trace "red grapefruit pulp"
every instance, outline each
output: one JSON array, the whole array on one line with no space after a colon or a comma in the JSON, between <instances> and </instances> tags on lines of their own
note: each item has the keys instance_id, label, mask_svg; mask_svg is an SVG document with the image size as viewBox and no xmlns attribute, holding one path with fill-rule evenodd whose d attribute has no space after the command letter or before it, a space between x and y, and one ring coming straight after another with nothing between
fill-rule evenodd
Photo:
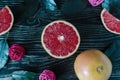
<instances>
[{"instance_id":1,"label":"red grapefruit pulp","mask_svg":"<svg viewBox=\"0 0 120 80\"><path fill-rule=\"evenodd\" d=\"M115 17L111 14L105 9L103 9L101 13L101 19L104 26L107 30L111 32L116 34L120 34L120 20Z\"/></svg>"},{"instance_id":2,"label":"red grapefruit pulp","mask_svg":"<svg viewBox=\"0 0 120 80\"><path fill-rule=\"evenodd\" d=\"M74 54L78 48L80 43L80 37L77 30L76 29L71 23L65 21L59 20L55 21L54 21L47 25L43 31L42 34L42 39L41 37L42 44L44 48L48 53L50 55L55 58L57 58L61 59L66 58Z\"/></svg>"},{"instance_id":3,"label":"red grapefruit pulp","mask_svg":"<svg viewBox=\"0 0 120 80\"><path fill-rule=\"evenodd\" d=\"M13 15L9 7L7 6L6 6L0 10L0 35L4 34L10 30L13 24L13 19L14 21Z\"/></svg>"}]
</instances>

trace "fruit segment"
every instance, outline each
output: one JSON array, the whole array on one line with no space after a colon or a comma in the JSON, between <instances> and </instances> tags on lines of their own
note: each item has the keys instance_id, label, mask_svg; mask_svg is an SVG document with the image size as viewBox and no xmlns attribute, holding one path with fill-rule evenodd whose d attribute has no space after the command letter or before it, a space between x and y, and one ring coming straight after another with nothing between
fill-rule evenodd
<instances>
[{"instance_id":1,"label":"fruit segment","mask_svg":"<svg viewBox=\"0 0 120 80\"><path fill-rule=\"evenodd\" d=\"M120 20L115 17L111 14L105 9L103 9L101 13L101 17L102 23L103 23L105 28L109 31L116 34L120 34Z\"/></svg>"},{"instance_id":2,"label":"fruit segment","mask_svg":"<svg viewBox=\"0 0 120 80\"><path fill-rule=\"evenodd\" d=\"M11 28L13 24L13 15L9 7L7 6L4 7L4 8L0 10L0 35L1 35L9 31Z\"/></svg>"}]
</instances>

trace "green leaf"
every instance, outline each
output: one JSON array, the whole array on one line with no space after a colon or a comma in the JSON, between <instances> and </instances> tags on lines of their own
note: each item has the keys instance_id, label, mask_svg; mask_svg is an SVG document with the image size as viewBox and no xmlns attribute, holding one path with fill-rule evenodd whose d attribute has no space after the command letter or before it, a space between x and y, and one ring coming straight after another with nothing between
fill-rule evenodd
<instances>
[{"instance_id":1,"label":"green leaf","mask_svg":"<svg viewBox=\"0 0 120 80\"><path fill-rule=\"evenodd\" d=\"M105 52L105 54L108 56L112 63L112 74L110 75L112 75L110 79L110 80L120 80L120 48L119 50L120 46L120 39L117 39L113 41L111 45L110 44L108 48ZM112 79L112 78L113 78L114 79ZM117 78L118 78L119 79L117 79Z\"/></svg>"},{"instance_id":2,"label":"green leaf","mask_svg":"<svg viewBox=\"0 0 120 80\"><path fill-rule=\"evenodd\" d=\"M16 71L12 73L12 79L10 80L31 80L35 77L35 73L26 71Z\"/></svg>"},{"instance_id":3,"label":"green leaf","mask_svg":"<svg viewBox=\"0 0 120 80\"><path fill-rule=\"evenodd\" d=\"M120 0L104 0L103 4L102 2L102 7L107 9L110 13L119 19L120 19Z\"/></svg>"},{"instance_id":4,"label":"green leaf","mask_svg":"<svg viewBox=\"0 0 120 80\"><path fill-rule=\"evenodd\" d=\"M43 2L45 6L46 9L49 10L53 11L57 9L56 2L55 4L54 0L43 0Z\"/></svg>"},{"instance_id":5,"label":"green leaf","mask_svg":"<svg viewBox=\"0 0 120 80\"><path fill-rule=\"evenodd\" d=\"M0 77L0 80L11 80L13 78L11 77L7 77L9 76L5 77Z\"/></svg>"},{"instance_id":6,"label":"green leaf","mask_svg":"<svg viewBox=\"0 0 120 80\"><path fill-rule=\"evenodd\" d=\"M6 40L2 39L1 41L0 39L0 69L2 69L4 67L8 60L8 50L9 48L7 43Z\"/></svg>"},{"instance_id":7,"label":"green leaf","mask_svg":"<svg viewBox=\"0 0 120 80\"><path fill-rule=\"evenodd\" d=\"M32 72L25 71L21 70L22 71L14 71L12 74L5 76L0 77L0 80L33 80L34 79L36 74Z\"/></svg>"}]
</instances>

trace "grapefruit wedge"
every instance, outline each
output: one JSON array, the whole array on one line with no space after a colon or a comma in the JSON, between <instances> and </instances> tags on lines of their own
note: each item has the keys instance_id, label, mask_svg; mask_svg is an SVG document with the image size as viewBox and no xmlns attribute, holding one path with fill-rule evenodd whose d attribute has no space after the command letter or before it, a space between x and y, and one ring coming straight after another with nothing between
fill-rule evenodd
<instances>
[{"instance_id":1,"label":"grapefruit wedge","mask_svg":"<svg viewBox=\"0 0 120 80\"><path fill-rule=\"evenodd\" d=\"M54 21L47 25L44 29L42 33L42 37L41 38L42 44L44 48L48 53L49 55L55 58L62 59L66 58L74 54L78 48L80 43L80 37L76 28L70 23L66 21L60 20L56 20L58 21Z\"/></svg>"},{"instance_id":2,"label":"grapefruit wedge","mask_svg":"<svg viewBox=\"0 0 120 80\"><path fill-rule=\"evenodd\" d=\"M120 34L120 20L115 17L111 14L109 13L110 12L105 9L103 9L101 13L101 19L104 26L107 30L111 32L116 34Z\"/></svg>"},{"instance_id":3,"label":"grapefruit wedge","mask_svg":"<svg viewBox=\"0 0 120 80\"><path fill-rule=\"evenodd\" d=\"M14 18L12 12L8 6L6 6L0 10L0 35L4 34L10 30L13 24Z\"/></svg>"}]
</instances>

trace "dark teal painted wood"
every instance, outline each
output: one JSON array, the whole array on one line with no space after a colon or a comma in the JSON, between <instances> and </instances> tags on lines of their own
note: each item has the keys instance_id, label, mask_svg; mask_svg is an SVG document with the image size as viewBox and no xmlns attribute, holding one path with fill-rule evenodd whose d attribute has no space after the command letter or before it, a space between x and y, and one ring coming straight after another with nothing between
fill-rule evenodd
<instances>
[{"instance_id":1,"label":"dark teal painted wood","mask_svg":"<svg viewBox=\"0 0 120 80\"><path fill-rule=\"evenodd\" d=\"M15 17L15 21L13 26L9 33L8 40L9 45L13 44L14 43L18 43L24 46L26 50L26 54L22 60L17 62L9 60L7 64L0 72L0 77L9 77L9 76L13 71L24 70L30 71L36 73L37 75L35 79L36 80L38 80L38 77L41 72L45 69L49 69L53 70L56 74L57 76L57 80L78 80L74 72L73 64L76 57L81 51L94 48L102 50L104 52L110 45L113 41L114 40L120 38L120 36L118 35L113 34L107 31L104 27L100 19L100 13L102 9L101 5L97 7L93 7L89 4L86 5L85 9L78 14L76 15L70 14L69 16L65 16L61 11L61 6L59 5L65 5L61 2L57 3L57 9L56 9L53 11L46 9L44 4L43 3L44 0L2 0L0 1L0 5L1 9L4 5L9 5L13 12ZM60 19L66 20L70 22L74 25L75 25L78 30L81 37L81 43L78 50L77 51L74 55L69 58L61 60L50 57L43 48L41 44L41 34L43 30L44 26L51 22L52 21L57 20ZM113 76L109 79L112 80L118 80L120 79L120 75L116 76ZM0 38L5 38L7 34L0 36ZM56 0L54 1L58 1L60 0ZM0 78L2 80L4 79L2 79Z\"/></svg>"}]
</instances>

